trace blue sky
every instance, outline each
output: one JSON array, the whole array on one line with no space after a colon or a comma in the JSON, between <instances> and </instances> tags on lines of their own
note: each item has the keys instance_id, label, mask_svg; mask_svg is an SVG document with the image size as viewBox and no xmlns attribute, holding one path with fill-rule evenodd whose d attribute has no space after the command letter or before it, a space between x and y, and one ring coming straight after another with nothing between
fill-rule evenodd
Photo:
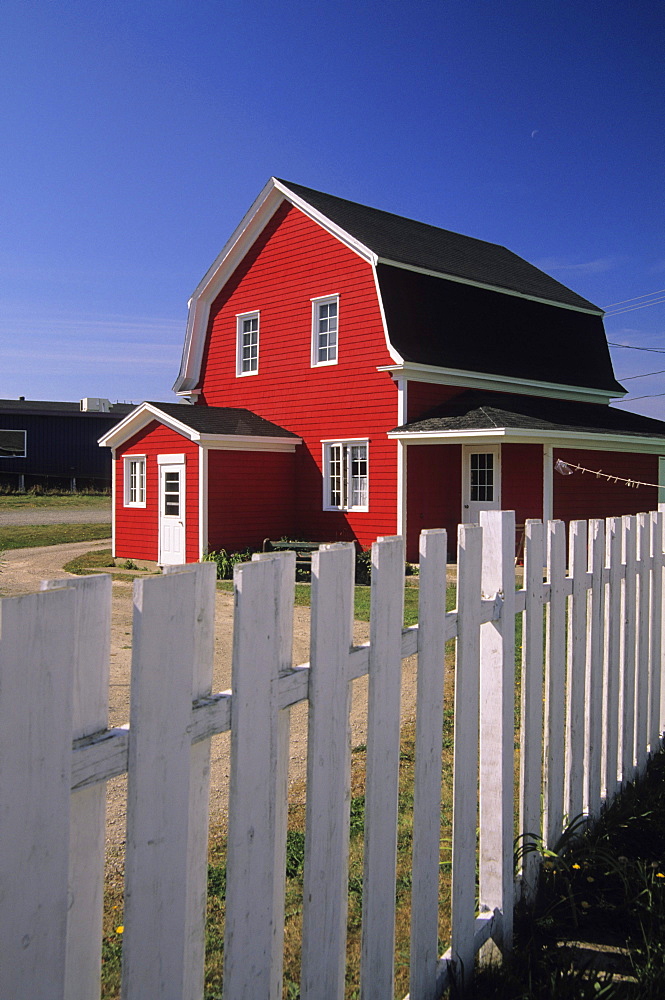
<instances>
[{"instance_id":1,"label":"blue sky","mask_svg":"<svg viewBox=\"0 0 665 1000\"><path fill-rule=\"evenodd\" d=\"M243 0L1 0L0 22L0 397L58 399L103 396L116 400L169 399L179 364L189 295L271 174L507 246L602 307L630 300L605 322L609 341L664 352L612 349L618 378L665 369L665 5L661 0L341 0L334 2ZM635 400L622 406L665 419L665 373L625 382Z\"/></svg>"}]
</instances>

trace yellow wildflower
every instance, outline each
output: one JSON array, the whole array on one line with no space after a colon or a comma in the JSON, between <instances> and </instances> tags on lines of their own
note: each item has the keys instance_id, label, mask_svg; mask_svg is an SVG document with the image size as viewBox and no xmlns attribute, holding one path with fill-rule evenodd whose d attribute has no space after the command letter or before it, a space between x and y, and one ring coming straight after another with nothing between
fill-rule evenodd
<instances>
[{"instance_id":1,"label":"yellow wildflower","mask_svg":"<svg viewBox=\"0 0 665 1000\"><path fill-rule=\"evenodd\" d=\"M116 927L116 933L118 934L122 934L124 931L124 925L119 925L121 926Z\"/></svg>"},{"instance_id":2,"label":"yellow wildflower","mask_svg":"<svg viewBox=\"0 0 665 1000\"><path fill-rule=\"evenodd\" d=\"M573 870L574 869L578 869L578 870L582 867L578 864L576 863L572 865Z\"/></svg>"}]
</instances>

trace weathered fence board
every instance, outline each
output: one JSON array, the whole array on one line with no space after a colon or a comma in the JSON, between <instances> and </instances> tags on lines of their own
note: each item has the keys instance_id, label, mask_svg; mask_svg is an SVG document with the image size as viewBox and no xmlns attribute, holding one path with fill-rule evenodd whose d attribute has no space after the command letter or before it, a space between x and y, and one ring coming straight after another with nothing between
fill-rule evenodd
<instances>
[{"instance_id":1,"label":"weathered fence board","mask_svg":"<svg viewBox=\"0 0 665 1000\"><path fill-rule=\"evenodd\" d=\"M459 526L457 608L446 613L446 533L436 529L421 536L420 625L403 628L403 540L384 538L374 544L370 642L352 646L353 545L323 546L313 560L310 664L292 666L294 553L267 554L236 568L232 692L212 694L214 565L180 567L136 583L130 726L107 730L110 580L102 577L48 583L46 592L0 603L0 996L78 1000L99 997L105 783L110 776L129 772L122 999L200 1000L203 994L210 737L231 730L231 758L223 993L227 1000L280 999L282 984L289 721L289 707L307 699L309 712L301 997L344 996L350 785L350 686L366 674L369 685L360 987L364 1000L393 995L401 659L418 653L412 876L410 1000L435 1000L452 977L462 985L486 943L511 947L513 900L513 815L517 805L522 841L554 847L569 819L594 815L660 746L663 723L664 519L661 513L571 525L569 569L563 523L526 524L524 586L515 592L513 514L487 511L480 526ZM456 639L451 949L438 958L442 734L446 640ZM514 789L515 615L523 615L519 790ZM535 884L539 855L534 849L523 857L522 888L527 900Z\"/></svg>"}]
</instances>

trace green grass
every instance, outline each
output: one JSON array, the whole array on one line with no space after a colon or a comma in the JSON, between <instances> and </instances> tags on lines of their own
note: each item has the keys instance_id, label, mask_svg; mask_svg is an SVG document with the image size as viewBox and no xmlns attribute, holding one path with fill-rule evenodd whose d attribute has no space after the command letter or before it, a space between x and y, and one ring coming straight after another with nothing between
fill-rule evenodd
<instances>
[{"instance_id":1,"label":"green grass","mask_svg":"<svg viewBox=\"0 0 665 1000\"><path fill-rule=\"evenodd\" d=\"M661 1000L665 995L665 752L654 756L643 778L628 786L591 828L572 824L556 850L546 853L534 909L517 913L513 954L503 965L480 972L468 996L488 1000L519 1000L529 997L565 1000L576 998L615 998L624 1000Z\"/></svg>"},{"instance_id":2,"label":"green grass","mask_svg":"<svg viewBox=\"0 0 665 1000\"><path fill-rule=\"evenodd\" d=\"M71 542L77 542L110 538L111 528L110 523L96 524L86 524L29 525L0 527L0 550L6 550L55 545Z\"/></svg>"},{"instance_id":3,"label":"green grass","mask_svg":"<svg viewBox=\"0 0 665 1000\"><path fill-rule=\"evenodd\" d=\"M52 494L41 494L29 492L22 494L17 493L5 494L0 494L0 514L6 510L67 508L106 509L110 507L111 499L109 495L80 493Z\"/></svg>"}]
</instances>

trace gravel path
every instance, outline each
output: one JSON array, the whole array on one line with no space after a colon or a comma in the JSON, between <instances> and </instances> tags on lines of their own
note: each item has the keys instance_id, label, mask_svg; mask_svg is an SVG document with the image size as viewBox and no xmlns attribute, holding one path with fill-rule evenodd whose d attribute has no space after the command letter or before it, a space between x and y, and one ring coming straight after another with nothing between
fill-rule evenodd
<instances>
[{"instance_id":1,"label":"gravel path","mask_svg":"<svg viewBox=\"0 0 665 1000\"><path fill-rule=\"evenodd\" d=\"M73 523L111 523L111 509L110 501L108 507L87 508L50 508L41 510L31 507L23 509L0 511L0 527L31 525L39 525Z\"/></svg>"},{"instance_id":2,"label":"gravel path","mask_svg":"<svg viewBox=\"0 0 665 1000\"><path fill-rule=\"evenodd\" d=\"M37 591L42 579L58 579L69 576L61 567L74 556L95 549L110 548L110 539L28 549L5 551L0 569L0 597L16 596ZM133 602L131 581L113 583L110 666L109 726L121 725L129 721L129 704ZM213 691L222 691L230 687L233 622L233 595L219 590L216 597L215 652ZM307 729L307 702L294 706L291 710L290 774L292 801L303 801L306 770ZM229 734L223 734L212 739L211 780L211 825L221 823L226 815L229 769ZM107 829L107 850L117 858L125 836L126 778L113 778L108 784ZM366 741L367 678L353 682L351 725L351 746L358 746ZM293 663L297 664L309 661L309 608L295 607L294 612L294 634ZM403 663L402 712L405 718L413 715L415 708L416 657L411 657ZM361 644L369 639L369 623L355 622L354 641Z\"/></svg>"}]
</instances>

